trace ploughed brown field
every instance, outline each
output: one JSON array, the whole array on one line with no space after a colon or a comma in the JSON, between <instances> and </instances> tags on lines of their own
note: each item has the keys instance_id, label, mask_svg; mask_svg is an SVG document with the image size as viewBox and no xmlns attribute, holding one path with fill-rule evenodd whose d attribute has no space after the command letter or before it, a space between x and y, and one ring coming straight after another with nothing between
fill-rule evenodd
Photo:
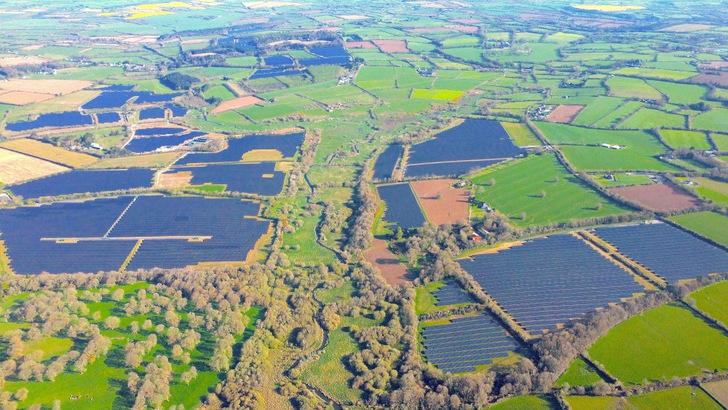
<instances>
[{"instance_id":1,"label":"ploughed brown field","mask_svg":"<svg viewBox=\"0 0 728 410\"><path fill-rule=\"evenodd\" d=\"M664 184L654 184L652 185L635 186L612 188L611 192L651 210L660 212L669 211L681 210L689 208L694 208L700 205L700 201L697 199L672 186Z\"/></svg>"},{"instance_id":2,"label":"ploughed brown field","mask_svg":"<svg viewBox=\"0 0 728 410\"><path fill-rule=\"evenodd\" d=\"M571 123L579 114L586 106L580 105L560 105L550 113L547 118L547 121L551 122L560 123Z\"/></svg>"},{"instance_id":3,"label":"ploughed brown field","mask_svg":"<svg viewBox=\"0 0 728 410\"><path fill-rule=\"evenodd\" d=\"M375 267L379 271L382 276L390 285L394 286L410 282L415 278L387 247L387 242L383 240L374 238L371 249L367 250L364 254L365 259Z\"/></svg>"},{"instance_id":4,"label":"ploughed brown field","mask_svg":"<svg viewBox=\"0 0 728 410\"><path fill-rule=\"evenodd\" d=\"M262 101L262 100L256 97L252 96L245 96L223 102L211 111L211 114L217 114L253 105Z\"/></svg>"},{"instance_id":5,"label":"ploughed brown field","mask_svg":"<svg viewBox=\"0 0 728 410\"><path fill-rule=\"evenodd\" d=\"M720 72L722 73L708 74L701 74L691 78L690 81L694 83L701 84L715 85L728 86L728 72Z\"/></svg>"},{"instance_id":6,"label":"ploughed brown field","mask_svg":"<svg viewBox=\"0 0 728 410\"><path fill-rule=\"evenodd\" d=\"M373 42L382 52L391 53L409 53L409 49L408 49L404 40L373 40Z\"/></svg>"},{"instance_id":7,"label":"ploughed brown field","mask_svg":"<svg viewBox=\"0 0 728 410\"><path fill-rule=\"evenodd\" d=\"M366 49L370 49L377 48L372 42L368 41L350 41L352 42L347 42L345 43L345 47L351 49L359 49L357 48Z\"/></svg>"},{"instance_id":8,"label":"ploughed brown field","mask_svg":"<svg viewBox=\"0 0 728 410\"><path fill-rule=\"evenodd\" d=\"M458 189L450 186L458 181L451 179L445 179L441 180L431 180L415 181L411 183L413 189L424 210L429 221L436 225L454 224L460 221L468 221L468 212L469 190L465 189Z\"/></svg>"}]
</instances>

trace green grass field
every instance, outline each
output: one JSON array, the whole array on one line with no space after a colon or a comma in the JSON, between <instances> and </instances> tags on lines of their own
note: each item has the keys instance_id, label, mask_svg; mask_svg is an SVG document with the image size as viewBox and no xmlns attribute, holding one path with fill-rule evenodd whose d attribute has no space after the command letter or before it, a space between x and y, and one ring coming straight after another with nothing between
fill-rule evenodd
<instances>
[{"instance_id":1,"label":"green grass field","mask_svg":"<svg viewBox=\"0 0 728 410\"><path fill-rule=\"evenodd\" d=\"M476 186L476 199L487 203L502 213L509 216L512 224L518 226L541 225L551 223L567 222L572 219L583 219L623 213L627 210L609 202L566 171L558 162L555 155L541 155L527 158L509 166L499 168L493 171L487 170L471 179ZM490 186L491 179L495 181L494 185ZM545 192L545 197L541 197L541 191ZM525 212L526 218L520 217Z\"/></svg>"},{"instance_id":2,"label":"green grass field","mask_svg":"<svg viewBox=\"0 0 728 410\"><path fill-rule=\"evenodd\" d=\"M618 128L627 129L651 129L659 127L670 128L681 128L685 127L686 123L684 116L651 109L643 108L632 115L618 125Z\"/></svg>"},{"instance_id":3,"label":"green grass field","mask_svg":"<svg viewBox=\"0 0 728 410\"><path fill-rule=\"evenodd\" d=\"M559 409L558 405L554 400L554 399L548 396L519 396L501 402L488 408L498 410L540 410Z\"/></svg>"},{"instance_id":4,"label":"green grass field","mask_svg":"<svg viewBox=\"0 0 728 410\"><path fill-rule=\"evenodd\" d=\"M668 408L675 409L704 409L708 410L713 409L718 410L722 408L701 389L689 386L682 387L626 398L602 397L576 396L568 396L566 399L573 410L612 410L628 408L628 409L647 410L660 410Z\"/></svg>"},{"instance_id":5,"label":"green grass field","mask_svg":"<svg viewBox=\"0 0 728 410\"><path fill-rule=\"evenodd\" d=\"M728 282L722 282L706 287L695 292L690 295L696 302L697 308L701 311L707 313L710 317L723 323L728 323Z\"/></svg>"},{"instance_id":6,"label":"green grass field","mask_svg":"<svg viewBox=\"0 0 728 410\"><path fill-rule=\"evenodd\" d=\"M702 212L698 213L694 213L674 216L669 219L690 230L713 240L716 242L728 247L728 238L725 234L728 230L728 217L723 215L711 212Z\"/></svg>"},{"instance_id":7,"label":"green grass field","mask_svg":"<svg viewBox=\"0 0 728 410\"><path fill-rule=\"evenodd\" d=\"M724 371L728 369L728 357L724 353L728 348L728 338L722 331L712 327L684 307L676 304L671 304L647 312L642 315L631 318L611 330L608 334L597 341L589 350L590 357L603 364L609 372L623 382L630 384L638 384L645 380L660 380L664 377L670 380L673 376L682 377L701 374L704 369Z\"/></svg>"},{"instance_id":8,"label":"green grass field","mask_svg":"<svg viewBox=\"0 0 728 410\"><path fill-rule=\"evenodd\" d=\"M694 118L692 122L692 127L696 129L725 132L728 128L728 109L720 108L715 108L710 111Z\"/></svg>"},{"instance_id":9,"label":"green grass field","mask_svg":"<svg viewBox=\"0 0 728 410\"><path fill-rule=\"evenodd\" d=\"M623 119L630 115L634 113L644 106L644 104L640 102L636 101L629 101L623 105L599 119L599 120L592 124L592 126L600 128L609 128L613 126Z\"/></svg>"},{"instance_id":10,"label":"green grass field","mask_svg":"<svg viewBox=\"0 0 728 410\"><path fill-rule=\"evenodd\" d=\"M706 87L700 85L684 84L672 82L650 80L646 82L655 88L659 91L667 96L670 103L682 105L687 105L697 103L701 101L708 91Z\"/></svg>"},{"instance_id":11,"label":"green grass field","mask_svg":"<svg viewBox=\"0 0 728 410\"><path fill-rule=\"evenodd\" d=\"M623 104L624 100L618 98L601 96L596 98L582 110L572 123L578 125L588 126L593 124L603 118Z\"/></svg>"},{"instance_id":12,"label":"green grass field","mask_svg":"<svg viewBox=\"0 0 728 410\"><path fill-rule=\"evenodd\" d=\"M647 175L639 174L615 173L611 175L616 179L613 181L605 179L605 174L596 175L594 176L597 181L602 185L607 187L631 186L652 184L654 182Z\"/></svg>"},{"instance_id":13,"label":"green grass field","mask_svg":"<svg viewBox=\"0 0 728 410\"><path fill-rule=\"evenodd\" d=\"M442 287L445 283L441 281L433 282L416 288L415 301L415 312L419 315L426 313L458 307L469 305L467 303L452 305L437 306L438 302L432 292Z\"/></svg>"},{"instance_id":14,"label":"green grass field","mask_svg":"<svg viewBox=\"0 0 728 410\"><path fill-rule=\"evenodd\" d=\"M457 102L464 94L464 92L455 90L433 89L414 89L412 92L411 98L415 99L436 100L440 100L453 102Z\"/></svg>"},{"instance_id":15,"label":"green grass field","mask_svg":"<svg viewBox=\"0 0 728 410\"><path fill-rule=\"evenodd\" d=\"M583 386L587 387L602 379L594 368L586 362L581 357L577 357L567 370L557 381L555 387L560 387L567 383L571 386Z\"/></svg>"},{"instance_id":16,"label":"green grass field","mask_svg":"<svg viewBox=\"0 0 728 410\"><path fill-rule=\"evenodd\" d=\"M705 133L696 131L678 130L661 130L660 133L663 139L670 147L675 148L683 147L686 148L694 148L700 150L709 150L713 148L707 140Z\"/></svg>"},{"instance_id":17,"label":"green grass field","mask_svg":"<svg viewBox=\"0 0 728 410\"><path fill-rule=\"evenodd\" d=\"M653 87L646 83L644 79L638 78L616 76L606 81L606 85L609 87L611 96L627 98L642 99L648 99L659 100L663 97L661 93Z\"/></svg>"},{"instance_id":18,"label":"green grass field","mask_svg":"<svg viewBox=\"0 0 728 410\"><path fill-rule=\"evenodd\" d=\"M675 80L683 80L696 75L696 71L693 66L691 71L681 71L661 69L635 68L627 67L615 71L614 74L639 77L644 78Z\"/></svg>"},{"instance_id":19,"label":"green grass field","mask_svg":"<svg viewBox=\"0 0 728 410\"><path fill-rule=\"evenodd\" d=\"M521 146L538 146L542 145L540 141L527 125L522 123L501 122L502 125L516 145Z\"/></svg>"}]
</instances>

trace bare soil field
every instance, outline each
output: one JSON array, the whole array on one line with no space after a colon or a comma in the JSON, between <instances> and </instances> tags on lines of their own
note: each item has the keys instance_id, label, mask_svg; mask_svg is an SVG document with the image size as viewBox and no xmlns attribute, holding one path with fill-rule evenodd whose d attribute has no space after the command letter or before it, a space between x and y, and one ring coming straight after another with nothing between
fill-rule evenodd
<instances>
[{"instance_id":1,"label":"bare soil field","mask_svg":"<svg viewBox=\"0 0 728 410\"><path fill-rule=\"evenodd\" d=\"M637 203L646 208L659 212L679 210L696 207L701 203L698 199L691 196L674 187L664 184L653 184L651 185L633 186L613 188L610 191L630 201Z\"/></svg>"},{"instance_id":2,"label":"bare soil field","mask_svg":"<svg viewBox=\"0 0 728 410\"><path fill-rule=\"evenodd\" d=\"M728 87L728 73L720 72L722 73L710 74L701 74L691 78L690 81L694 83L700 84L717 85L724 86Z\"/></svg>"},{"instance_id":3,"label":"bare soil field","mask_svg":"<svg viewBox=\"0 0 728 410\"><path fill-rule=\"evenodd\" d=\"M468 221L468 205L470 193L467 189L459 189L451 187L458 180L448 179L442 180L431 180L415 181L411 183L413 189L422 206L429 221L437 225L454 224L460 221Z\"/></svg>"},{"instance_id":4,"label":"bare soil field","mask_svg":"<svg viewBox=\"0 0 728 410\"><path fill-rule=\"evenodd\" d=\"M364 254L366 260L379 270L384 279L391 285L394 286L411 282L415 278L387 247L387 242L383 240L374 238L371 248L367 250Z\"/></svg>"},{"instance_id":5,"label":"bare soil field","mask_svg":"<svg viewBox=\"0 0 728 410\"><path fill-rule=\"evenodd\" d=\"M4 142L0 144L0 147L13 151L67 166L74 167L79 167L92 164L98 160L95 157L81 153L73 152L31 139L18 139Z\"/></svg>"},{"instance_id":6,"label":"bare soil field","mask_svg":"<svg viewBox=\"0 0 728 410\"><path fill-rule=\"evenodd\" d=\"M371 17L363 15L353 14L351 15L343 15L337 16L340 18L344 20L352 21L370 19Z\"/></svg>"},{"instance_id":7,"label":"bare soil field","mask_svg":"<svg viewBox=\"0 0 728 410\"><path fill-rule=\"evenodd\" d=\"M0 83L0 89L10 91L16 91L20 92L59 95L71 94L91 86L93 83L88 81L74 80L12 80Z\"/></svg>"},{"instance_id":8,"label":"bare soil field","mask_svg":"<svg viewBox=\"0 0 728 410\"><path fill-rule=\"evenodd\" d=\"M478 24L482 22L481 21L476 19L455 19L451 22L468 25L474 24Z\"/></svg>"},{"instance_id":9,"label":"bare soil field","mask_svg":"<svg viewBox=\"0 0 728 410\"><path fill-rule=\"evenodd\" d=\"M7 56L5 57L0 57L0 67L5 68L22 66L29 65L41 65L51 60L43 58L30 56Z\"/></svg>"},{"instance_id":10,"label":"bare soil field","mask_svg":"<svg viewBox=\"0 0 728 410\"><path fill-rule=\"evenodd\" d=\"M344 43L346 48L355 49L370 49L377 48L374 44L369 41L353 41L351 42Z\"/></svg>"},{"instance_id":11,"label":"bare soil field","mask_svg":"<svg viewBox=\"0 0 728 410\"><path fill-rule=\"evenodd\" d=\"M703 63L699 64L699 68L702 69L709 69L718 70L726 68L728 68L728 61L712 61L708 63Z\"/></svg>"},{"instance_id":12,"label":"bare soil field","mask_svg":"<svg viewBox=\"0 0 728 410\"><path fill-rule=\"evenodd\" d=\"M389 53L409 53L405 40L373 40L373 42L382 52Z\"/></svg>"},{"instance_id":13,"label":"bare soil field","mask_svg":"<svg viewBox=\"0 0 728 410\"><path fill-rule=\"evenodd\" d=\"M698 31L706 30L715 27L711 25L701 24L679 24L673 26L662 29L661 31L682 33Z\"/></svg>"},{"instance_id":14,"label":"bare soil field","mask_svg":"<svg viewBox=\"0 0 728 410\"><path fill-rule=\"evenodd\" d=\"M4 149L0 149L0 182L7 184L11 184L39 178L69 170L69 168L26 155Z\"/></svg>"},{"instance_id":15,"label":"bare soil field","mask_svg":"<svg viewBox=\"0 0 728 410\"><path fill-rule=\"evenodd\" d=\"M168 173L164 173L159 176L157 186L161 188L169 188L178 187L189 186L193 177L191 171L182 171L184 172Z\"/></svg>"},{"instance_id":16,"label":"bare soil field","mask_svg":"<svg viewBox=\"0 0 728 410\"><path fill-rule=\"evenodd\" d=\"M460 32L471 33L477 33L479 30L479 28L474 26L464 25L456 25L452 26L447 26L452 29Z\"/></svg>"},{"instance_id":17,"label":"bare soil field","mask_svg":"<svg viewBox=\"0 0 728 410\"><path fill-rule=\"evenodd\" d=\"M252 96L244 96L232 100L226 101L222 103L215 108L209 113L213 114L217 114L253 105L257 103L262 102L262 100L256 97Z\"/></svg>"},{"instance_id":18,"label":"bare soil field","mask_svg":"<svg viewBox=\"0 0 728 410\"><path fill-rule=\"evenodd\" d=\"M586 106L580 105L560 105L550 113L547 118L547 121L551 122L562 123L571 123Z\"/></svg>"},{"instance_id":19,"label":"bare soil field","mask_svg":"<svg viewBox=\"0 0 728 410\"><path fill-rule=\"evenodd\" d=\"M728 406L728 380L723 380L714 382L706 383L701 386L710 393L710 395L725 407Z\"/></svg>"},{"instance_id":20,"label":"bare soil field","mask_svg":"<svg viewBox=\"0 0 728 410\"><path fill-rule=\"evenodd\" d=\"M0 94L0 103L20 106L49 100L55 97L49 94L32 93L28 92L18 91L10 91Z\"/></svg>"}]
</instances>

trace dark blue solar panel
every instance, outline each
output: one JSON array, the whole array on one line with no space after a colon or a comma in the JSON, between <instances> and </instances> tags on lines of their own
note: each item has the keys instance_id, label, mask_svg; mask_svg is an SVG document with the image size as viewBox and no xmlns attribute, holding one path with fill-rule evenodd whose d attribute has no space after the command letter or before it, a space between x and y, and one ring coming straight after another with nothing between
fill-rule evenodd
<instances>
[{"instance_id":1,"label":"dark blue solar panel","mask_svg":"<svg viewBox=\"0 0 728 410\"><path fill-rule=\"evenodd\" d=\"M169 104L165 106L165 107L171 111L173 117L185 117L188 112L189 111L185 108L174 104Z\"/></svg>"},{"instance_id":2,"label":"dark blue solar panel","mask_svg":"<svg viewBox=\"0 0 728 410\"><path fill-rule=\"evenodd\" d=\"M97 114L98 123L101 124L115 123L121 121L121 117L119 113L115 112L110 112L112 113L101 113Z\"/></svg>"},{"instance_id":3,"label":"dark blue solar panel","mask_svg":"<svg viewBox=\"0 0 728 410\"><path fill-rule=\"evenodd\" d=\"M451 162L419 165L415 164L410 164L405 167L405 175L412 178L419 177L455 177L463 175L473 170L485 168L504 161L505 160L484 160L480 161L471 161Z\"/></svg>"},{"instance_id":4,"label":"dark blue solar panel","mask_svg":"<svg viewBox=\"0 0 728 410\"><path fill-rule=\"evenodd\" d=\"M273 56L269 56L264 58L265 65L269 67L276 67L289 66L293 65L293 61L290 57L282 55L275 55Z\"/></svg>"},{"instance_id":5,"label":"dark blue solar panel","mask_svg":"<svg viewBox=\"0 0 728 410\"><path fill-rule=\"evenodd\" d=\"M305 137L305 133L293 133L295 134L273 135L253 135L235 139L228 139L227 143L228 147L222 151L217 153L191 153L180 159L176 164L183 165L202 163L237 162L241 161L244 154L253 150L272 149L279 150L284 158L292 157L296 154L298 147L302 145Z\"/></svg>"},{"instance_id":6,"label":"dark blue solar panel","mask_svg":"<svg viewBox=\"0 0 728 410\"><path fill-rule=\"evenodd\" d=\"M728 272L728 253L688 233L664 223L608 228L600 228L595 230L596 234L617 247L618 251L646 267L669 282L677 282L683 279L695 278L713 273L721 273Z\"/></svg>"},{"instance_id":7,"label":"dark blue solar panel","mask_svg":"<svg viewBox=\"0 0 728 410\"><path fill-rule=\"evenodd\" d=\"M475 371L477 366L491 364L493 360L502 357L507 357L509 352L516 350L518 346L512 338L494 321L488 316L482 314L475 316L453 319L450 324L425 327L422 332L423 337L424 353L428 361L434 364L444 372L457 373Z\"/></svg>"},{"instance_id":8,"label":"dark blue solar panel","mask_svg":"<svg viewBox=\"0 0 728 410\"><path fill-rule=\"evenodd\" d=\"M486 120L466 119L463 124L437 134L433 139L411 147L408 159L408 164L421 164L446 161L485 160L507 159L526 152L524 150L515 146L506 131L498 121Z\"/></svg>"},{"instance_id":9,"label":"dark blue solar panel","mask_svg":"<svg viewBox=\"0 0 728 410\"><path fill-rule=\"evenodd\" d=\"M158 107L149 108L140 110L139 117L140 120L159 119L165 119L166 117L165 109Z\"/></svg>"},{"instance_id":10,"label":"dark blue solar panel","mask_svg":"<svg viewBox=\"0 0 728 410\"><path fill-rule=\"evenodd\" d=\"M106 109L119 108L125 105L131 98L136 96L137 93L129 91L105 91L96 97L83 105L82 109Z\"/></svg>"},{"instance_id":11,"label":"dark blue solar panel","mask_svg":"<svg viewBox=\"0 0 728 410\"><path fill-rule=\"evenodd\" d=\"M421 227L425 223L425 219L412 190L408 183L390 185L382 185L377 187L380 198L386 203L386 210L384 216L385 220L396 224L404 230Z\"/></svg>"},{"instance_id":12,"label":"dark blue solar panel","mask_svg":"<svg viewBox=\"0 0 728 410\"><path fill-rule=\"evenodd\" d=\"M124 190L139 188L147 188L152 186L152 179L155 171L147 169L131 169L127 170L76 170L39 179L8 187L13 194L27 199L34 198L82 193L91 193Z\"/></svg>"},{"instance_id":13,"label":"dark blue solar panel","mask_svg":"<svg viewBox=\"0 0 728 410\"><path fill-rule=\"evenodd\" d=\"M158 94L147 92L138 92L135 94L138 98L134 100L134 104L162 103L163 102L171 102L173 99L182 95L182 93Z\"/></svg>"},{"instance_id":14,"label":"dark blue solar panel","mask_svg":"<svg viewBox=\"0 0 728 410\"><path fill-rule=\"evenodd\" d=\"M177 127L155 127L153 128L147 128L136 130L135 133L136 136L148 136L169 135L178 134L185 131L185 129Z\"/></svg>"},{"instance_id":15,"label":"dark blue solar panel","mask_svg":"<svg viewBox=\"0 0 728 410\"><path fill-rule=\"evenodd\" d=\"M446 284L431 293L437 298L437 306L443 306L467 303L473 302L472 297L455 282L447 282Z\"/></svg>"},{"instance_id":16,"label":"dark blue solar panel","mask_svg":"<svg viewBox=\"0 0 728 410\"><path fill-rule=\"evenodd\" d=\"M234 192L250 193L268 196L278 195L282 191L285 180L285 173L275 170L275 163L268 162L262 163L219 165L210 165L199 167L177 167L171 170L175 172L181 172L188 171L192 173L192 185L215 184L223 184L227 186L227 191Z\"/></svg>"},{"instance_id":17,"label":"dark blue solar panel","mask_svg":"<svg viewBox=\"0 0 728 410\"><path fill-rule=\"evenodd\" d=\"M8 131L18 132L47 127L66 127L75 126L92 125L92 117L89 115L84 115L77 111L71 112L42 114L33 120L11 123L7 123L5 127Z\"/></svg>"},{"instance_id":18,"label":"dark blue solar panel","mask_svg":"<svg viewBox=\"0 0 728 410\"><path fill-rule=\"evenodd\" d=\"M380 154L375 163L373 178L377 180L386 180L391 178L395 167L404 150L403 146L396 144L394 144L387 147L387 149Z\"/></svg>"},{"instance_id":19,"label":"dark blue solar panel","mask_svg":"<svg viewBox=\"0 0 728 410\"><path fill-rule=\"evenodd\" d=\"M41 238L78 238L103 237L126 207L131 203L132 197L100 199L78 203L57 203L35 207L26 207L0 210L0 228L12 269L20 274L94 272L119 269L134 245L136 241L81 241L77 243L57 243L53 241L41 241Z\"/></svg>"},{"instance_id":20,"label":"dark blue solar panel","mask_svg":"<svg viewBox=\"0 0 728 410\"><path fill-rule=\"evenodd\" d=\"M474 255L471 259L457 261L503 309L532 334L540 334L542 330L555 329L559 323L565 323L586 313L644 291L631 274L606 259L579 238L567 234L537 239L495 254Z\"/></svg>"},{"instance_id":21,"label":"dark blue solar panel","mask_svg":"<svg viewBox=\"0 0 728 410\"><path fill-rule=\"evenodd\" d=\"M305 72L294 69L280 69L277 68L273 69L259 69L254 72L250 77L251 80L265 78L269 78L282 76L305 75Z\"/></svg>"}]
</instances>

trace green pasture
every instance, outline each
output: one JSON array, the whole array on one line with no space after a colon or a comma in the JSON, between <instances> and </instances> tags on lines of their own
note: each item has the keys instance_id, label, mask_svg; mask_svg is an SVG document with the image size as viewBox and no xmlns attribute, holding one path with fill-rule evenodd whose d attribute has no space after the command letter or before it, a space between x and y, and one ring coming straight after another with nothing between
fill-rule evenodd
<instances>
[{"instance_id":1,"label":"green pasture","mask_svg":"<svg viewBox=\"0 0 728 410\"><path fill-rule=\"evenodd\" d=\"M728 236L725 235L728 230L728 217L721 214L710 212L700 212L673 216L669 219L678 224L691 231L695 232L716 242L728 247Z\"/></svg>"},{"instance_id":2,"label":"green pasture","mask_svg":"<svg viewBox=\"0 0 728 410\"><path fill-rule=\"evenodd\" d=\"M476 199L486 203L511 219L510 223L518 227L557 223L624 213L626 209L616 205L598 194L564 169L554 155L543 155L526 158L510 165L492 170L487 170L471 179L476 186ZM546 194L542 198L542 191ZM525 212L525 219L521 216ZM494 185L490 184L493 179Z\"/></svg>"},{"instance_id":3,"label":"green pasture","mask_svg":"<svg viewBox=\"0 0 728 410\"><path fill-rule=\"evenodd\" d=\"M677 304L670 304L629 319L611 330L608 334L597 341L589 350L590 356L605 366L610 373L627 384L638 384L645 380L658 380L702 374L704 369L723 371L728 370L728 356L724 354L728 347L728 339L723 331L709 325L689 310Z\"/></svg>"}]
</instances>

